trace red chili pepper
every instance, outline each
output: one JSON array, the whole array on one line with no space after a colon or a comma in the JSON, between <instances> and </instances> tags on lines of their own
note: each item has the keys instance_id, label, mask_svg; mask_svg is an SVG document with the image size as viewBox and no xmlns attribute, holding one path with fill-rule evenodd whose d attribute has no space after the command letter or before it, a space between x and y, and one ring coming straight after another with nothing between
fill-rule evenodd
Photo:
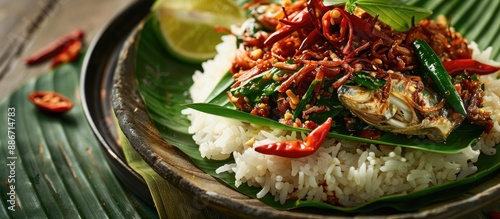
<instances>
[{"instance_id":1,"label":"red chili pepper","mask_svg":"<svg viewBox=\"0 0 500 219\"><path fill-rule=\"evenodd\" d=\"M318 29L314 29L314 30L310 32L306 38L304 39L299 47L300 52L301 51L312 46L315 43L322 37L320 33L316 30Z\"/></svg>"},{"instance_id":2,"label":"red chili pepper","mask_svg":"<svg viewBox=\"0 0 500 219\"><path fill-rule=\"evenodd\" d=\"M82 40L84 36L84 32L82 30L78 29L71 32L52 42L32 55L25 59L25 64L29 65L36 64L46 61L51 58L55 56L71 43L75 41L80 41Z\"/></svg>"},{"instance_id":3,"label":"red chili pepper","mask_svg":"<svg viewBox=\"0 0 500 219\"><path fill-rule=\"evenodd\" d=\"M447 61L443 62L443 65L449 74L453 77L465 71L472 74L483 75L490 74L495 72L500 71L500 67L497 67L482 63L478 61L471 59L456 59L458 60Z\"/></svg>"},{"instance_id":4,"label":"red chili pepper","mask_svg":"<svg viewBox=\"0 0 500 219\"><path fill-rule=\"evenodd\" d=\"M375 24L378 19L378 16L374 17L370 22L366 21L355 15L348 13L346 13L347 15L350 19L357 34L356 35L369 37L368 38L373 42L377 41L378 39L382 39L385 43L391 45L394 41L395 40L388 36L384 33L376 28L375 29Z\"/></svg>"},{"instance_id":5,"label":"red chili pepper","mask_svg":"<svg viewBox=\"0 0 500 219\"><path fill-rule=\"evenodd\" d=\"M73 103L70 99L63 95L56 92L48 91L39 91L30 93L28 97L31 102L41 110L48 113L63 113L69 111L73 107Z\"/></svg>"},{"instance_id":6,"label":"red chili pepper","mask_svg":"<svg viewBox=\"0 0 500 219\"><path fill-rule=\"evenodd\" d=\"M52 63L51 68L54 68L61 64L71 62L75 60L79 55L82 48L82 44L81 41L74 41L66 47L63 51L56 56Z\"/></svg>"},{"instance_id":7,"label":"red chili pepper","mask_svg":"<svg viewBox=\"0 0 500 219\"><path fill-rule=\"evenodd\" d=\"M324 14L333 9L333 7L326 6L324 5L322 0L308 0L307 3L307 9L311 18L313 24L320 34L322 33L322 24L321 20Z\"/></svg>"},{"instance_id":8,"label":"red chili pepper","mask_svg":"<svg viewBox=\"0 0 500 219\"><path fill-rule=\"evenodd\" d=\"M265 154L278 156L290 158L299 158L311 155L319 149L325 138L330 128L332 123L332 119L328 118L324 123L313 130L306 138L305 142L298 140L287 141L275 143L255 147L255 151Z\"/></svg>"},{"instance_id":9,"label":"red chili pepper","mask_svg":"<svg viewBox=\"0 0 500 219\"><path fill-rule=\"evenodd\" d=\"M293 16L290 21L285 20L281 20L281 22L286 25L278 29L267 38L264 43L266 46L270 46L287 36L303 27L308 26L311 22L311 18L309 15L308 11L305 9L294 15Z\"/></svg>"}]
</instances>

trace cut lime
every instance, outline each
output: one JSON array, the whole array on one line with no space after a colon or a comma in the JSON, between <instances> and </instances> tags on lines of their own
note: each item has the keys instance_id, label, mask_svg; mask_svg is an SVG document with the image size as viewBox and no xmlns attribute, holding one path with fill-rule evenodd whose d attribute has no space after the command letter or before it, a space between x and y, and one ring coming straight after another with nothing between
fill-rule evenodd
<instances>
[{"instance_id":1,"label":"cut lime","mask_svg":"<svg viewBox=\"0 0 500 219\"><path fill-rule=\"evenodd\" d=\"M210 0L162 0L155 3L153 7L153 11L158 22L158 31L165 41L167 49L179 58L192 62L200 62L214 57L216 54L215 46L221 42L221 36L225 34L216 31L215 27L224 27L228 28L234 24L240 24L245 18L243 10L232 0L218 0L214 1Z\"/></svg>"}]
</instances>

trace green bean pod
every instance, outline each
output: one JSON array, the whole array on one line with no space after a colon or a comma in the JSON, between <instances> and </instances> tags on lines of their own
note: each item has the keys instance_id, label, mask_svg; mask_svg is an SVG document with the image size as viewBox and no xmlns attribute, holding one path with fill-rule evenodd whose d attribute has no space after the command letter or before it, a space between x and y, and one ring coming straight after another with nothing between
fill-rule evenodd
<instances>
[{"instance_id":1,"label":"green bean pod","mask_svg":"<svg viewBox=\"0 0 500 219\"><path fill-rule=\"evenodd\" d=\"M436 53L432 49L427 42L421 39L416 39L412 44L415 52L419 61L420 66L420 70L424 77L430 78L434 83L438 93L445 98L447 102L452 106L455 111L465 116L466 112L462 99L453 85L452 81L450 76L444 67ZM424 83L428 81L424 81Z\"/></svg>"}]
</instances>

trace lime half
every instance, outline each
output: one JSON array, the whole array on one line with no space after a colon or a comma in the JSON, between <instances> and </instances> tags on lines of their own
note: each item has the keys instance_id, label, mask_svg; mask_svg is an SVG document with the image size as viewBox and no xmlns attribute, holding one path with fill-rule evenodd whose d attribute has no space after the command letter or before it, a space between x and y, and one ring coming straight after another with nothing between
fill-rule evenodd
<instances>
[{"instance_id":1,"label":"lime half","mask_svg":"<svg viewBox=\"0 0 500 219\"><path fill-rule=\"evenodd\" d=\"M153 11L158 22L158 31L165 41L167 49L180 59L192 62L200 62L214 57L216 54L215 46L221 42L221 36L228 33L220 33L215 30L216 27L224 27L228 28L234 24L240 24L244 21L245 17L243 10L232 0L161 0L156 2L153 7Z\"/></svg>"}]
</instances>

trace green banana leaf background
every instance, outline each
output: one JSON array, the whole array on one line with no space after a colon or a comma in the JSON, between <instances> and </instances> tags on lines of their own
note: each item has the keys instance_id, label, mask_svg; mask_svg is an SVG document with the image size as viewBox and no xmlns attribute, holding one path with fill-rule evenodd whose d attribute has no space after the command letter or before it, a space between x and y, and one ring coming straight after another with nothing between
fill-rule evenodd
<instances>
[{"instance_id":1,"label":"green banana leaf background","mask_svg":"<svg viewBox=\"0 0 500 219\"><path fill-rule=\"evenodd\" d=\"M79 101L79 82L83 53L80 60L74 63L64 65L58 68L30 81L0 102L0 147L2 152L0 174L4 180L0 189L0 218L158 218L156 210L135 196L120 183L109 166L100 146L85 118L82 107ZM55 91L69 97L75 104L74 108L63 115L52 115L41 112L26 98L30 92L42 90ZM14 186L16 204L14 210L9 210L10 186ZM15 137L15 144L11 154L8 148L12 146L8 140ZM14 172L5 165L15 161ZM16 181L7 181L8 177Z\"/></svg>"},{"instance_id":2,"label":"green banana leaf background","mask_svg":"<svg viewBox=\"0 0 500 219\"><path fill-rule=\"evenodd\" d=\"M226 163L233 163L231 159L224 161L214 161L201 158L198 147L193 141L187 131L190 122L180 113L186 103L190 103L190 99L185 94L192 83L191 76L195 69L199 70L200 66L181 62L163 48L163 43L159 34L157 19L152 15L146 22L140 34L137 46L136 63L136 76L139 90L150 115L158 130L165 140L169 142L188 156L194 164L207 173L217 178L236 190L251 197L255 197L260 188L254 188L243 185L237 188L234 184L234 175L226 173L216 174L215 169ZM306 201L289 201L282 205L274 201L270 194L260 200L278 209L284 210L303 207L314 207L332 209L348 213L368 212L388 207L401 211L411 211L422 208L434 202L453 198L472 188L477 184L493 177L496 182L500 183L500 178L494 174L500 165L500 152L493 156L481 155L477 163L478 171L473 176L454 182L436 186L406 195L392 195L352 208L347 208ZM500 42L500 12L500 1L455 1L441 0L429 1L412 0L403 2L433 10L433 18L440 14L450 17L452 25L467 38L477 42L480 48L484 49L489 46L494 46L491 59L500 60L500 46L494 44ZM155 66L155 71L151 71L151 66ZM163 71L167 74L157 74Z\"/></svg>"}]
</instances>

